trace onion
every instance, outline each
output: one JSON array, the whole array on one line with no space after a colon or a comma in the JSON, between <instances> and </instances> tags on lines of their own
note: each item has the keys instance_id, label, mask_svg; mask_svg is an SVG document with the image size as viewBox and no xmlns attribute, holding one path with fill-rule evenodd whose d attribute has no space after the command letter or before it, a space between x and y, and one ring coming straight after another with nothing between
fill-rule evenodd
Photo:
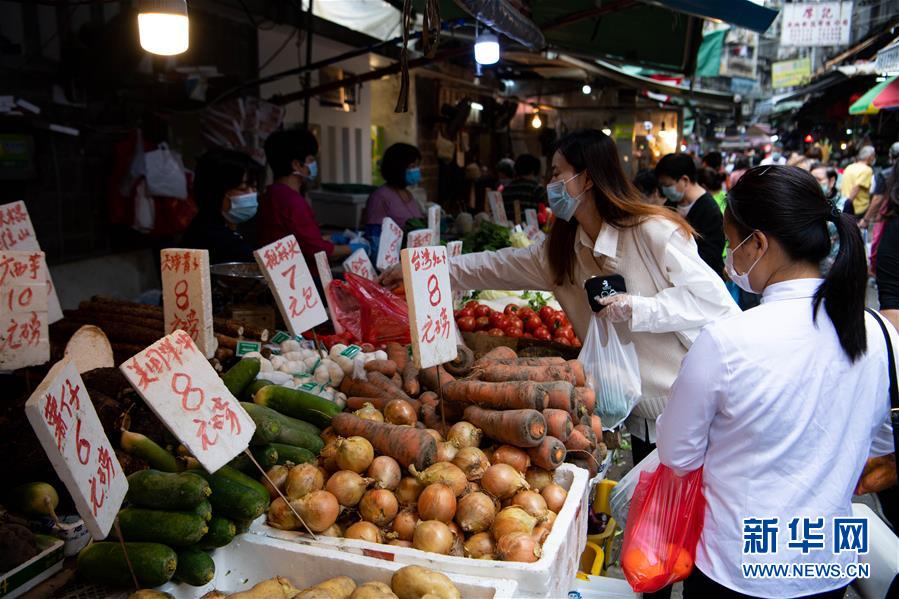
<instances>
[{"instance_id":1,"label":"onion","mask_svg":"<svg viewBox=\"0 0 899 599\"><path fill-rule=\"evenodd\" d=\"M373 460L374 456L374 451L370 442L365 438L358 436L354 436L344 439L340 439L337 444L337 449L335 458L336 463L340 470L350 470L358 473L362 473L369 467Z\"/></svg>"},{"instance_id":2,"label":"onion","mask_svg":"<svg viewBox=\"0 0 899 599\"><path fill-rule=\"evenodd\" d=\"M468 480L473 481L480 480L487 468L490 468L490 463L482 451L476 447L466 447L459 449L452 461L452 463L462 470Z\"/></svg>"},{"instance_id":3,"label":"onion","mask_svg":"<svg viewBox=\"0 0 899 599\"><path fill-rule=\"evenodd\" d=\"M508 445L503 445L495 449L492 460L492 464L504 463L512 466L521 473L524 474L530 464L530 459L527 453L522 449Z\"/></svg>"},{"instance_id":4,"label":"onion","mask_svg":"<svg viewBox=\"0 0 899 599\"><path fill-rule=\"evenodd\" d=\"M395 491L395 494L401 505L411 505L416 503L425 486L415 478L411 477L403 477Z\"/></svg>"},{"instance_id":5,"label":"onion","mask_svg":"<svg viewBox=\"0 0 899 599\"><path fill-rule=\"evenodd\" d=\"M428 428L423 431L434 437L435 441L439 443L444 441L444 440L440 432L434 429Z\"/></svg>"},{"instance_id":6,"label":"onion","mask_svg":"<svg viewBox=\"0 0 899 599\"><path fill-rule=\"evenodd\" d=\"M414 425L417 421L416 409L407 401L402 399L395 399L388 402L384 408L384 419L389 423L399 425Z\"/></svg>"},{"instance_id":7,"label":"onion","mask_svg":"<svg viewBox=\"0 0 899 599\"><path fill-rule=\"evenodd\" d=\"M336 459L337 445L340 439L335 439L326 442L319 454L319 460L322 467L327 471L332 473L340 470L336 463Z\"/></svg>"},{"instance_id":8,"label":"onion","mask_svg":"<svg viewBox=\"0 0 899 599\"><path fill-rule=\"evenodd\" d=\"M552 473L551 472L541 468L532 466L528 468L525 474L525 478L529 484L531 489L540 492L546 486L554 482Z\"/></svg>"},{"instance_id":9,"label":"onion","mask_svg":"<svg viewBox=\"0 0 899 599\"><path fill-rule=\"evenodd\" d=\"M512 499L511 504L522 507L527 513L540 520L544 519L548 510L545 499L538 493L534 491L527 490L518 492Z\"/></svg>"},{"instance_id":10,"label":"onion","mask_svg":"<svg viewBox=\"0 0 899 599\"><path fill-rule=\"evenodd\" d=\"M544 523L537 525L532 532L532 536L538 544L543 544L550 533L550 528Z\"/></svg>"},{"instance_id":11,"label":"onion","mask_svg":"<svg viewBox=\"0 0 899 599\"><path fill-rule=\"evenodd\" d=\"M455 557L465 557L464 544L465 537L461 534L453 534L453 541L452 545L448 554Z\"/></svg>"},{"instance_id":12,"label":"onion","mask_svg":"<svg viewBox=\"0 0 899 599\"><path fill-rule=\"evenodd\" d=\"M409 468L410 472L422 483L427 486L436 483L444 484L450 487L456 496L460 496L465 489L467 482L465 474L456 466L448 462L438 462L428 467L427 469L420 473L416 471L414 465Z\"/></svg>"},{"instance_id":13,"label":"onion","mask_svg":"<svg viewBox=\"0 0 899 599\"><path fill-rule=\"evenodd\" d=\"M358 509L364 520L371 522L379 527L383 527L390 523L396 515L398 510L398 503L395 497L391 491L384 489L372 489L365 493L359 503Z\"/></svg>"},{"instance_id":14,"label":"onion","mask_svg":"<svg viewBox=\"0 0 899 599\"><path fill-rule=\"evenodd\" d=\"M360 521L347 528L343 536L348 539L354 539L368 541L375 543L383 543L381 530L372 523L365 521Z\"/></svg>"},{"instance_id":15,"label":"onion","mask_svg":"<svg viewBox=\"0 0 899 599\"><path fill-rule=\"evenodd\" d=\"M544 488L541 493L546 502L548 509L557 513L561 510L567 496L567 491L559 485L555 483L551 483Z\"/></svg>"},{"instance_id":16,"label":"onion","mask_svg":"<svg viewBox=\"0 0 899 599\"><path fill-rule=\"evenodd\" d=\"M514 532L502 537L497 543L497 554L500 559L506 561L529 562L534 562L538 560L542 554L542 548L530 534L521 532Z\"/></svg>"},{"instance_id":17,"label":"onion","mask_svg":"<svg viewBox=\"0 0 899 599\"><path fill-rule=\"evenodd\" d=\"M294 530L301 525L299 521L293 513L285 500L279 497L271 503L268 511L267 522L270 526L283 530Z\"/></svg>"},{"instance_id":18,"label":"onion","mask_svg":"<svg viewBox=\"0 0 899 599\"><path fill-rule=\"evenodd\" d=\"M435 520L427 520L419 523L416 527L413 536L413 547L424 551L428 551L440 554L447 554L452 547L454 541L454 537L452 533L445 523Z\"/></svg>"},{"instance_id":19,"label":"onion","mask_svg":"<svg viewBox=\"0 0 899 599\"><path fill-rule=\"evenodd\" d=\"M412 548L413 546L412 542L410 541L399 539L394 539L389 542L388 545L403 547Z\"/></svg>"},{"instance_id":20,"label":"onion","mask_svg":"<svg viewBox=\"0 0 899 599\"><path fill-rule=\"evenodd\" d=\"M321 490L324 485L324 478L320 470L315 466L311 464L301 464L295 466L290 469L286 480L285 489L285 493L288 499L294 500L303 497L313 491Z\"/></svg>"},{"instance_id":21,"label":"onion","mask_svg":"<svg viewBox=\"0 0 899 599\"><path fill-rule=\"evenodd\" d=\"M472 424L466 421L460 421L453 425L447 433L447 440L451 442L459 448L472 447L478 447L482 439L482 431Z\"/></svg>"},{"instance_id":22,"label":"onion","mask_svg":"<svg viewBox=\"0 0 899 599\"><path fill-rule=\"evenodd\" d=\"M546 514L542 523L546 526L551 530L557 517L557 513L550 510L547 510Z\"/></svg>"},{"instance_id":23,"label":"onion","mask_svg":"<svg viewBox=\"0 0 899 599\"><path fill-rule=\"evenodd\" d=\"M320 535L328 537L340 538L344 536L343 528L339 524L335 523L325 530L320 533Z\"/></svg>"},{"instance_id":24,"label":"onion","mask_svg":"<svg viewBox=\"0 0 899 599\"><path fill-rule=\"evenodd\" d=\"M278 490L283 491L287 478L290 469L284 465L276 465L269 469L266 474L267 478L263 478L262 483L268 491L271 499L273 500L280 497Z\"/></svg>"},{"instance_id":25,"label":"onion","mask_svg":"<svg viewBox=\"0 0 899 599\"><path fill-rule=\"evenodd\" d=\"M298 499L291 501L290 505L295 509L309 528L316 533L320 533L333 525L339 515L340 507L335 496L326 491L316 490Z\"/></svg>"},{"instance_id":26,"label":"onion","mask_svg":"<svg viewBox=\"0 0 899 599\"><path fill-rule=\"evenodd\" d=\"M365 403L363 407L353 412L358 418L379 422L384 422L384 417L381 412L370 403Z\"/></svg>"},{"instance_id":27,"label":"onion","mask_svg":"<svg viewBox=\"0 0 899 599\"><path fill-rule=\"evenodd\" d=\"M339 438L339 437L332 427L330 426L321 431L320 436L325 444L331 441Z\"/></svg>"},{"instance_id":28,"label":"onion","mask_svg":"<svg viewBox=\"0 0 899 599\"><path fill-rule=\"evenodd\" d=\"M462 496L472 493L481 491L481 487L478 483L473 481L469 481L466 486L465 490L463 491Z\"/></svg>"},{"instance_id":29,"label":"onion","mask_svg":"<svg viewBox=\"0 0 899 599\"><path fill-rule=\"evenodd\" d=\"M451 488L446 485L439 483L435 483L428 486L423 490L418 499L418 511L422 520L438 520L445 523L452 521L457 508L456 498Z\"/></svg>"},{"instance_id":30,"label":"onion","mask_svg":"<svg viewBox=\"0 0 899 599\"><path fill-rule=\"evenodd\" d=\"M435 461L438 462L452 462L456 455L457 455L458 449L453 443L446 441L448 442L437 442L437 453Z\"/></svg>"},{"instance_id":31,"label":"onion","mask_svg":"<svg viewBox=\"0 0 899 599\"><path fill-rule=\"evenodd\" d=\"M373 487L384 489L395 490L399 484L402 477L402 471L397 461L389 456L378 456L372 462L368 469L367 473L368 477L374 479Z\"/></svg>"},{"instance_id":32,"label":"onion","mask_svg":"<svg viewBox=\"0 0 899 599\"><path fill-rule=\"evenodd\" d=\"M342 470L333 474L328 480L325 489L336 497L340 505L347 507L352 507L358 504L364 493L371 479L364 478L355 472L348 470Z\"/></svg>"},{"instance_id":33,"label":"onion","mask_svg":"<svg viewBox=\"0 0 899 599\"><path fill-rule=\"evenodd\" d=\"M520 490L529 488L528 484L522 475L513 467L504 463L491 465L485 472L481 480L481 485L484 490L491 495L500 499L505 499L511 497Z\"/></svg>"},{"instance_id":34,"label":"onion","mask_svg":"<svg viewBox=\"0 0 899 599\"><path fill-rule=\"evenodd\" d=\"M464 544L464 548L465 556L476 559L493 559L496 547L492 536L486 532L482 532L472 535Z\"/></svg>"},{"instance_id":35,"label":"onion","mask_svg":"<svg viewBox=\"0 0 899 599\"><path fill-rule=\"evenodd\" d=\"M495 506L492 499L484 493L476 492L465 496L459 501L454 519L465 533L479 533L489 529L495 518Z\"/></svg>"},{"instance_id":36,"label":"onion","mask_svg":"<svg viewBox=\"0 0 899 599\"><path fill-rule=\"evenodd\" d=\"M412 540L415 528L419 520L418 515L415 511L408 509L404 509L399 512L394 519L392 525L392 530L400 540L408 541Z\"/></svg>"},{"instance_id":37,"label":"onion","mask_svg":"<svg viewBox=\"0 0 899 599\"><path fill-rule=\"evenodd\" d=\"M518 506L511 506L500 511L496 516L491 527L491 531L495 539L498 540L512 532L522 532L530 534L537 523L537 519L532 516Z\"/></svg>"}]
</instances>

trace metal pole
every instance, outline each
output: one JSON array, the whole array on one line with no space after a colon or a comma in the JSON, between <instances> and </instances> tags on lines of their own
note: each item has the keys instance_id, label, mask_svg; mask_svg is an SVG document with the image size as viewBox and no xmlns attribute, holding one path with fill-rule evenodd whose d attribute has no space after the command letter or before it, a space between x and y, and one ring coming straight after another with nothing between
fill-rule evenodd
<instances>
[{"instance_id":1,"label":"metal pole","mask_svg":"<svg viewBox=\"0 0 899 599\"><path fill-rule=\"evenodd\" d=\"M307 34L305 64L309 65L312 60L313 28L313 0L307 0L309 2L306 13L306 30ZM309 125L310 103L312 97L306 96L304 103L304 115L303 120L304 128L308 129ZM311 83L311 73L309 69L305 71L303 85L304 90L309 90Z\"/></svg>"}]
</instances>

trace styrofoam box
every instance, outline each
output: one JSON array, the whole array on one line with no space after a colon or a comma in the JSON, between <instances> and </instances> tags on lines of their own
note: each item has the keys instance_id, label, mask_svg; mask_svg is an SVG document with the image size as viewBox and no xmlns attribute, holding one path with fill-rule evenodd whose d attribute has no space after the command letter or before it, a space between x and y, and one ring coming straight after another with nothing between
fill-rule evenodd
<instances>
[{"instance_id":1,"label":"styrofoam box","mask_svg":"<svg viewBox=\"0 0 899 599\"><path fill-rule=\"evenodd\" d=\"M261 581L279 576L289 579L295 587L303 589L337 576L348 576L359 584L372 581L384 582L389 585L393 573L407 564L379 560L257 535L240 535L228 546L215 550L212 555L216 566L215 579L203 587L169 583L159 588L180 599L195 599L214 589L228 593L247 590ZM451 575L453 582L464 598L503 599L517 596L515 582L497 578L489 581L475 577Z\"/></svg>"},{"instance_id":2,"label":"styrofoam box","mask_svg":"<svg viewBox=\"0 0 899 599\"><path fill-rule=\"evenodd\" d=\"M308 194L311 206L316 217L316 222L322 225L355 230L360 227L362 213L367 203L369 193L358 194L319 190L311 190Z\"/></svg>"},{"instance_id":3,"label":"styrofoam box","mask_svg":"<svg viewBox=\"0 0 899 599\"><path fill-rule=\"evenodd\" d=\"M544 544L542 557L534 563L511 562L446 556L424 551L358 540L318 536L316 541L303 532L279 530L266 525L260 520L251 527L252 532L270 537L318 547L328 547L355 554L379 558L405 564L414 564L436 569L454 578L458 574L474 576L492 579L498 577L514 579L518 586L516 598L566 597L571 578L577 570L581 554L585 548L588 516L587 493L588 474L586 470L564 463L554 473L556 482L568 490L568 496L554 523L552 531Z\"/></svg>"}]
</instances>

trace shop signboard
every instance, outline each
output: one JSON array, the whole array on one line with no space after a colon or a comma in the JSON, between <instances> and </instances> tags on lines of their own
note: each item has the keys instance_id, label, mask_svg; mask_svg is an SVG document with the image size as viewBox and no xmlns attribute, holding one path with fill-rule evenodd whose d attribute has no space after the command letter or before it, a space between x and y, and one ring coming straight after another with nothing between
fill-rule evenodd
<instances>
[{"instance_id":1,"label":"shop signboard","mask_svg":"<svg viewBox=\"0 0 899 599\"><path fill-rule=\"evenodd\" d=\"M26 416L60 480L64 483L93 539L102 539L107 536L128 490L127 479L105 432L73 360L65 358L53 366L25 404Z\"/></svg>"},{"instance_id":2,"label":"shop signboard","mask_svg":"<svg viewBox=\"0 0 899 599\"><path fill-rule=\"evenodd\" d=\"M781 61L772 63L772 87L777 88L781 88L801 86L808 82L811 76L811 61L810 57L800 58L801 59Z\"/></svg>"},{"instance_id":3,"label":"shop signboard","mask_svg":"<svg viewBox=\"0 0 899 599\"><path fill-rule=\"evenodd\" d=\"M430 229L420 229L418 230L410 231L407 235L407 247L410 248L424 247L433 245L433 231Z\"/></svg>"},{"instance_id":4,"label":"shop signboard","mask_svg":"<svg viewBox=\"0 0 899 599\"><path fill-rule=\"evenodd\" d=\"M399 263L399 257L403 239L403 230L389 217L385 217L382 222L381 233L376 260L376 265L378 269L382 271Z\"/></svg>"},{"instance_id":5,"label":"shop signboard","mask_svg":"<svg viewBox=\"0 0 899 599\"><path fill-rule=\"evenodd\" d=\"M850 41L850 32L853 9L853 1L841 2L797 3L784 4L782 8L781 27L781 46L804 46L815 47L848 45Z\"/></svg>"},{"instance_id":6,"label":"shop signboard","mask_svg":"<svg viewBox=\"0 0 899 599\"><path fill-rule=\"evenodd\" d=\"M0 251L0 371L9 371L28 366L43 364L50 360L50 349L48 327L48 298L47 271L43 251Z\"/></svg>"},{"instance_id":7,"label":"shop signboard","mask_svg":"<svg viewBox=\"0 0 899 599\"><path fill-rule=\"evenodd\" d=\"M254 256L275 298L289 332L294 335L298 335L326 321L328 316L296 239L293 235L289 235L255 251Z\"/></svg>"},{"instance_id":8,"label":"shop signboard","mask_svg":"<svg viewBox=\"0 0 899 599\"><path fill-rule=\"evenodd\" d=\"M343 267L345 271L350 272L370 280L375 280L377 276L365 249L359 248L352 253L343 263Z\"/></svg>"},{"instance_id":9,"label":"shop signboard","mask_svg":"<svg viewBox=\"0 0 899 599\"><path fill-rule=\"evenodd\" d=\"M409 312L413 357L416 367L423 368L435 366L454 360L457 356L456 326L453 319L452 294L449 276L449 267L446 248L441 246L402 249L401 256L404 284Z\"/></svg>"},{"instance_id":10,"label":"shop signboard","mask_svg":"<svg viewBox=\"0 0 899 599\"><path fill-rule=\"evenodd\" d=\"M213 328L212 303L208 251L192 249L162 249L161 254L161 271L165 332L169 333L180 329L186 331L195 342L202 353L208 358L212 358L217 348L217 343Z\"/></svg>"},{"instance_id":11,"label":"shop signboard","mask_svg":"<svg viewBox=\"0 0 899 599\"><path fill-rule=\"evenodd\" d=\"M502 226L509 227L511 224L508 219L503 201L502 194L497 191L487 191L486 193L488 204L494 223Z\"/></svg>"},{"instance_id":12,"label":"shop signboard","mask_svg":"<svg viewBox=\"0 0 899 599\"><path fill-rule=\"evenodd\" d=\"M895 43L879 51L877 54L875 66L878 73L885 74L894 74L899 73L899 43Z\"/></svg>"}]
</instances>

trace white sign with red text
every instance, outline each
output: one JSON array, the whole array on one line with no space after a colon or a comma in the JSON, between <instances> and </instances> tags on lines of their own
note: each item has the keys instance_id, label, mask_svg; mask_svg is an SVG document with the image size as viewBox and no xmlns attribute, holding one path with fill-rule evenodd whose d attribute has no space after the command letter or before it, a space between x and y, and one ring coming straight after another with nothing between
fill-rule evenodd
<instances>
[{"instance_id":1,"label":"white sign with red text","mask_svg":"<svg viewBox=\"0 0 899 599\"><path fill-rule=\"evenodd\" d=\"M254 256L271 289L289 331L293 335L299 335L326 321L328 316L295 237L290 235L254 251Z\"/></svg>"},{"instance_id":2,"label":"white sign with red text","mask_svg":"<svg viewBox=\"0 0 899 599\"><path fill-rule=\"evenodd\" d=\"M382 222L381 233L376 261L377 268L382 271L399 263L399 257L403 239L403 230L389 217L385 217Z\"/></svg>"},{"instance_id":3,"label":"white sign with red text","mask_svg":"<svg viewBox=\"0 0 899 599\"><path fill-rule=\"evenodd\" d=\"M439 246L404 249L401 254L405 292L409 315L414 364L419 368L435 366L454 360L457 356L457 342L452 303L452 293L449 276L449 266L446 248Z\"/></svg>"},{"instance_id":4,"label":"white sign with red text","mask_svg":"<svg viewBox=\"0 0 899 599\"><path fill-rule=\"evenodd\" d=\"M441 210L440 206L435 205L428 208L428 227L433 231L432 244L436 245L440 243L441 231L440 219L441 215Z\"/></svg>"},{"instance_id":5,"label":"white sign with red text","mask_svg":"<svg viewBox=\"0 0 899 599\"><path fill-rule=\"evenodd\" d=\"M165 328L166 334L181 329L187 332L195 342L202 353L208 358L212 358L217 348L217 343L213 328L212 303L208 251L191 249L162 249L161 254L161 271Z\"/></svg>"},{"instance_id":6,"label":"white sign with red text","mask_svg":"<svg viewBox=\"0 0 899 599\"><path fill-rule=\"evenodd\" d=\"M127 479L107 437L82 380L73 361L65 357L53 366L25 404L25 413L55 471L73 499L77 510L93 538L99 540L107 536L128 490Z\"/></svg>"},{"instance_id":7,"label":"white sign with red text","mask_svg":"<svg viewBox=\"0 0 899 599\"><path fill-rule=\"evenodd\" d=\"M334 327L336 333L343 333L343 328L334 315L331 298L329 294L329 289L333 278L327 253L323 251L319 251L315 255L316 266L322 286L325 293L325 299L327 310Z\"/></svg>"},{"instance_id":8,"label":"white sign with red text","mask_svg":"<svg viewBox=\"0 0 899 599\"><path fill-rule=\"evenodd\" d=\"M853 2L841 1L843 2L785 3L782 10L780 46L833 46L849 44L853 10Z\"/></svg>"},{"instance_id":9,"label":"white sign with red text","mask_svg":"<svg viewBox=\"0 0 899 599\"><path fill-rule=\"evenodd\" d=\"M48 298L47 271L43 252L39 251L0 251L0 371L10 371L29 366L43 364L50 360L50 349L48 327Z\"/></svg>"},{"instance_id":10,"label":"white sign with red text","mask_svg":"<svg viewBox=\"0 0 899 599\"><path fill-rule=\"evenodd\" d=\"M446 248L448 256L451 257L462 256L462 248L463 242L458 240L447 242Z\"/></svg>"},{"instance_id":11,"label":"white sign with red text","mask_svg":"<svg viewBox=\"0 0 899 599\"><path fill-rule=\"evenodd\" d=\"M434 244L433 235L433 231L430 229L421 229L417 230L411 231L407 234L407 248L413 248L430 246Z\"/></svg>"},{"instance_id":12,"label":"white sign with red text","mask_svg":"<svg viewBox=\"0 0 899 599\"><path fill-rule=\"evenodd\" d=\"M534 209L525 209L524 213L526 222L527 228L539 229L539 223L536 210Z\"/></svg>"},{"instance_id":13,"label":"white sign with red text","mask_svg":"<svg viewBox=\"0 0 899 599\"><path fill-rule=\"evenodd\" d=\"M0 205L0 249L20 251L41 251L31 220L24 202L17 201L8 204ZM48 323L54 323L63 318L61 306L48 270L46 276L49 291L48 302Z\"/></svg>"},{"instance_id":14,"label":"white sign with red text","mask_svg":"<svg viewBox=\"0 0 899 599\"><path fill-rule=\"evenodd\" d=\"M505 209L501 192L497 191L487 191L486 194L488 203L494 223L498 225L509 227L511 224L508 219Z\"/></svg>"},{"instance_id":15,"label":"white sign with red text","mask_svg":"<svg viewBox=\"0 0 899 599\"><path fill-rule=\"evenodd\" d=\"M179 329L156 342L120 365L119 369L156 415L209 472L214 472L247 448L256 427L254 423L230 392L218 374L185 331Z\"/></svg>"},{"instance_id":16,"label":"white sign with red text","mask_svg":"<svg viewBox=\"0 0 899 599\"><path fill-rule=\"evenodd\" d=\"M371 262L365 250L360 247L350 255L343 263L343 267L345 271L350 272L370 280L375 280L377 275Z\"/></svg>"}]
</instances>

